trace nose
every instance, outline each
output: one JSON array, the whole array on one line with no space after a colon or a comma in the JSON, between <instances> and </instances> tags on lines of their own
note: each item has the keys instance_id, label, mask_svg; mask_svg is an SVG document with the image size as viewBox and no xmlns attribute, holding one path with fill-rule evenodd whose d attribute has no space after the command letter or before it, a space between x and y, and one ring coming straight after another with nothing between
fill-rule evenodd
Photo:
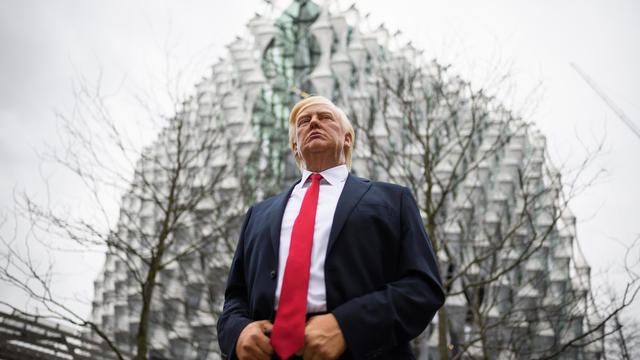
<instances>
[{"instance_id":1,"label":"nose","mask_svg":"<svg viewBox=\"0 0 640 360\"><path fill-rule=\"evenodd\" d=\"M310 121L310 126L315 127L313 126L317 126L320 122L319 117L317 114L313 114Z\"/></svg>"}]
</instances>

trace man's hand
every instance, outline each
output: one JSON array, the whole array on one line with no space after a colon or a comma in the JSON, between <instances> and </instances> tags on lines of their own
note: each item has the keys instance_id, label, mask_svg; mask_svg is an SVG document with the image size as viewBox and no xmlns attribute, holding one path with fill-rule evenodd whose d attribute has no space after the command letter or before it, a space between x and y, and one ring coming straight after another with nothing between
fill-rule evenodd
<instances>
[{"instance_id":1,"label":"man's hand","mask_svg":"<svg viewBox=\"0 0 640 360\"><path fill-rule=\"evenodd\" d=\"M346 350L346 343L338 323L334 315L330 313L328 314L315 316L309 319L305 327L305 344L302 353L303 360L336 359Z\"/></svg>"},{"instance_id":2,"label":"man's hand","mask_svg":"<svg viewBox=\"0 0 640 360\"><path fill-rule=\"evenodd\" d=\"M270 331L274 325L267 320L261 320L250 323L242 330L238 338L235 349L236 355L239 360L247 360L252 359L265 360L269 360L274 351L270 343L269 339L265 334L266 331Z\"/></svg>"}]
</instances>

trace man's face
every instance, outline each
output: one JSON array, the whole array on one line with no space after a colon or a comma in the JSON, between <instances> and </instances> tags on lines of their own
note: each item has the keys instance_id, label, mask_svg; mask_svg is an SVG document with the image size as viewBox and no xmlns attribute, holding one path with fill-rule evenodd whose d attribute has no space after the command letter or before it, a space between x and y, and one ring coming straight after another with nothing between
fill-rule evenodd
<instances>
[{"instance_id":1,"label":"man's face","mask_svg":"<svg viewBox=\"0 0 640 360\"><path fill-rule=\"evenodd\" d=\"M309 162L315 156L320 156L327 157L331 159L335 157L336 163L335 165L344 164L345 160L344 149L351 145L351 137L342 126L333 109L330 105L320 103L310 105L302 110L297 116L295 125L296 131L296 136L294 144L294 150L305 163Z\"/></svg>"}]
</instances>

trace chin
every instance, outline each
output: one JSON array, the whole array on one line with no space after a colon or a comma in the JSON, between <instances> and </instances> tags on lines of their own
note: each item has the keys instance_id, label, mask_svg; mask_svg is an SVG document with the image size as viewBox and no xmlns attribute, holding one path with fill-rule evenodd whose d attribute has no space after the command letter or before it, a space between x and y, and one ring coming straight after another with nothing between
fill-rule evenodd
<instances>
[{"instance_id":1,"label":"chin","mask_svg":"<svg viewBox=\"0 0 640 360\"><path fill-rule=\"evenodd\" d=\"M326 150L328 147L326 143L326 142L321 139L314 139L310 141L309 141L305 147L305 151L315 152L322 151Z\"/></svg>"}]
</instances>

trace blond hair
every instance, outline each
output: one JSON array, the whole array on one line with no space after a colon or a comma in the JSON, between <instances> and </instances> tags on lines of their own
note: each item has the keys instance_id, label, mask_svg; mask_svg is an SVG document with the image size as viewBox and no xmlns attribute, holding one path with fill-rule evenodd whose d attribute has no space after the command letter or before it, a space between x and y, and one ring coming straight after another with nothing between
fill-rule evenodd
<instances>
[{"instance_id":1,"label":"blond hair","mask_svg":"<svg viewBox=\"0 0 640 360\"><path fill-rule=\"evenodd\" d=\"M349 170L351 169L352 155L352 151L355 138L354 129L345 112L328 99L322 96L311 96L302 100L295 104L290 113L289 120L289 147L292 151L297 164L301 170L301 160L293 148L293 144L295 140L296 132L296 119L299 113L311 105L320 104L329 105L345 131L351 135L351 143L352 145L345 150L345 156L346 164Z\"/></svg>"}]
</instances>

